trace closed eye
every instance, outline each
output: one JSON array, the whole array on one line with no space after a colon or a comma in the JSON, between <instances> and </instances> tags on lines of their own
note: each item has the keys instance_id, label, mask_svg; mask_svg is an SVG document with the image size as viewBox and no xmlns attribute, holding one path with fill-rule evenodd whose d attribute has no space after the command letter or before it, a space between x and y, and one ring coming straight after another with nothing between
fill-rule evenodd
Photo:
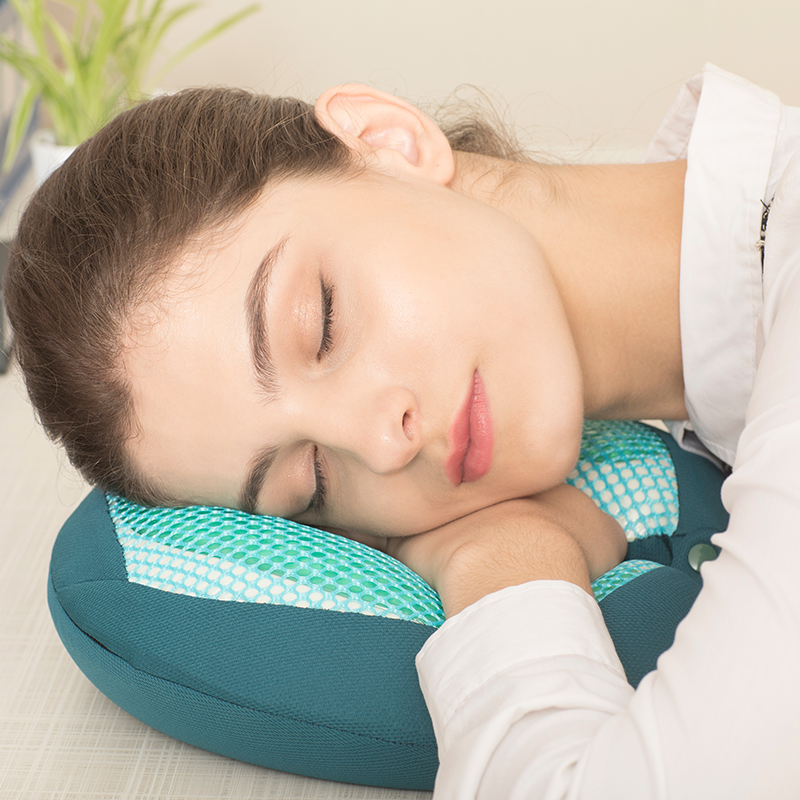
<instances>
[{"instance_id":1,"label":"closed eye","mask_svg":"<svg viewBox=\"0 0 800 800\"><path fill-rule=\"evenodd\" d=\"M322 278L320 279L321 292L322 323L322 331L320 345L317 356L317 360L321 361L324 356L331 350L332 344L332 330L334 314L333 299L333 287Z\"/></svg>"},{"instance_id":2,"label":"closed eye","mask_svg":"<svg viewBox=\"0 0 800 800\"><path fill-rule=\"evenodd\" d=\"M327 495L327 485L324 473L322 469L319 453L319 448L315 445L314 453L315 491L308 506L307 511L312 511L318 515L323 511Z\"/></svg>"}]
</instances>

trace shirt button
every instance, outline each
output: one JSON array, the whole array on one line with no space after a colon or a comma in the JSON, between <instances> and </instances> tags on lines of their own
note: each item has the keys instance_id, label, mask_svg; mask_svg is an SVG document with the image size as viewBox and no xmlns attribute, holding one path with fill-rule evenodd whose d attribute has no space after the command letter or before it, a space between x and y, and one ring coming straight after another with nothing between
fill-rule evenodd
<instances>
[{"instance_id":1,"label":"shirt button","mask_svg":"<svg viewBox=\"0 0 800 800\"><path fill-rule=\"evenodd\" d=\"M717 551L711 545L702 543L693 546L689 551L688 556L688 562L692 569L699 572L701 566L703 562L717 559Z\"/></svg>"}]
</instances>

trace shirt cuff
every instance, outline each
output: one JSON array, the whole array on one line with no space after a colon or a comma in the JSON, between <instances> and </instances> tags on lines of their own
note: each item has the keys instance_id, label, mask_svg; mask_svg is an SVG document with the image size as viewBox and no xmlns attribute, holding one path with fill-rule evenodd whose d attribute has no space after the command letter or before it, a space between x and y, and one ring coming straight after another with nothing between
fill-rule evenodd
<instances>
[{"instance_id":1,"label":"shirt cuff","mask_svg":"<svg viewBox=\"0 0 800 800\"><path fill-rule=\"evenodd\" d=\"M449 619L427 641L416 657L416 661L421 687L437 731L441 729L471 694L498 675L540 660L566 656L576 663L591 661L604 671L611 669L627 684L624 672L596 601L581 588L566 581L537 580L521 585L509 587L488 595Z\"/></svg>"}]
</instances>

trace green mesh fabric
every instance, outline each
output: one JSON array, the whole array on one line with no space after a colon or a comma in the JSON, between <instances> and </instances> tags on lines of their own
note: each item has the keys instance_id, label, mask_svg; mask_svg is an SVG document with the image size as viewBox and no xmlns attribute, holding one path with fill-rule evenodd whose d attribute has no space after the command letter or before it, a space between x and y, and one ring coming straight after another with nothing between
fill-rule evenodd
<instances>
[{"instance_id":1,"label":"green mesh fabric","mask_svg":"<svg viewBox=\"0 0 800 800\"><path fill-rule=\"evenodd\" d=\"M652 561L638 560L629 560L621 563L594 581L591 586L597 603L616 589L642 574L663 566Z\"/></svg>"},{"instance_id":2,"label":"green mesh fabric","mask_svg":"<svg viewBox=\"0 0 800 800\"><path fill-rule=\"evenodd\" d=\"M656 535L672 535L678 527L679 511L677 479L673 462L664 442L651 427L635 422L585 421L584 426L581 451L577 465L567 478L567 482L588 494L601 509L617 519L630 541Z\"/></svg>"},{"instance_id":3,"label":"green mesh fabric","mask_svg":"<svg viewBox=\"0 0 800 800\"><path fill-rule=\"evenodd\" d=\"M124 551L129 580L167 591L222 600L267 603L350 612L404 619L431 625L439 625L445 620L438 596L420 577L390 556L334 534L278 518L252 515L227 509L202 507L149 509L115 496L108 496L109 509Z\"/></svg>"},{"instance_id":4,"label":"green mesh fabric","mask_svg":"<svg viewBox=\"0 0 800 800\"><path fill-rule=\"evenodd\" d=\"M125 558L128 580L165 591L220 600L286 605L388 617L437 626L445 620L438 596L420 577L390 556L340 536L274 517L254 516L228 509L205 507L171 508L147 508L109 494L108 505ZM675 470L666 447L652 429L638 423L585 422L580 459L567 481L591 496L598 506L618 519L629 539L672 534L677 526L678 504ZM625 562L599 578L592 586L598 601L645 570L643 562Z\"/></svg>"}]
</instances>

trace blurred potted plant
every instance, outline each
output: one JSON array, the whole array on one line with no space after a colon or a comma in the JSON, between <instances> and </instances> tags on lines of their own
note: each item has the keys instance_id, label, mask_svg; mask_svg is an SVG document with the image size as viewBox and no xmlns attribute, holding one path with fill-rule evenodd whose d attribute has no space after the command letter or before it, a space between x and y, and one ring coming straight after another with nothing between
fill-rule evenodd
<instances>
[{"instance_id":1,"label":"blurred potted plant","mask_svg":"<svg viewBox=\"0 0 800 800\"><path fill-rule=\"evenodd\" d=\"M56 149L55 160L44 172L54 168L82 141L94 133L114 115L146 96L145 81L149 81L152 62L165 36L177 22L201 5L193 0L176 6L168 0L9 0L19 17L26 34L27 42L21 43L7 36L0 37L0 58L21 74L28 85L14 109L6 142L4 165L12 162L29 127L39 99L52 126L52 132L37 132L39 142L49 140ZM230 15L171 55L149 85L156 84L163 75L192 52L258 9L253 3ZM54 15L51 10L57 3L62 14Z\"/></svg>"}]
</instances>

